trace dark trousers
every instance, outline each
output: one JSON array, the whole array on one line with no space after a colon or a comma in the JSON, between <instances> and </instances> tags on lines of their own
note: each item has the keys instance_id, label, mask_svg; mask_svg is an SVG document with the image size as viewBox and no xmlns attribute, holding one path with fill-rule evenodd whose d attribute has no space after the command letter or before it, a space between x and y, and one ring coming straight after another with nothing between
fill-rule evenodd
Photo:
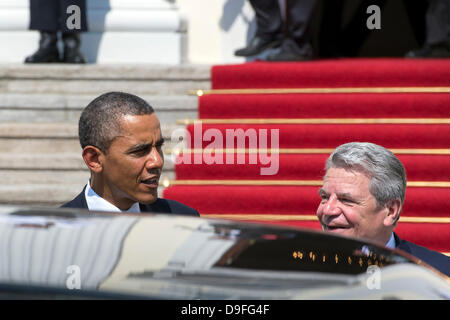
<instances>
[{"instance_id":1,"label":"dark trousers","mask_svg":"<svg viewBox=\"0 0 450 320\"><path fill-rule=\"evenodd\" d=\"M367 16L366 9L370 4L375 4L382 8L386 5L387 0L362 0L345 29L341 29L344 1L340 0L333 0L324 2L323 21L321 26L320 43L320 55L324 57L333 56L356 56L364 42L371 32L371 31L365 28ZM413 33L419 46L450 43L450 0L432 0L428 1L424 0L402 0L410 22Z\"/></svg>"},{"instance_id":2,"label":"dark trousers","mask_svg":"<svg viewBox=\"0 0 450 320\"><path fill-rule=\"evenodd\" d=\"M286 25L283 21L279 5L277 0L251 0L249 1L255 12L256 22L257 28L256 35L261 37L270 39L282 37L286 37L286 41L283 42L282 48L288 48L301 54L301 48L308 44L311 38L311 30L310 26L316 0L287 0L286 21Z\"/></svg>"},{"instance_id":3,"label":"dark trousers","mask_svg":"<svg viewBox=\"0 0 450 320\"><path fill-rule=\"evenodd\" d=\"M428 45L443 44L450 45L450 0L431 0L430 5L427 11L426 16L426 44Z\"/></svg>"},{"instance_id":4,"label":"dark trousers","mask_svg":"<svg viewBox=\"0 0 450 320\"><path fill-rule=\"evenodd\" d=\"M30 30L49 31L53 32L60 31L65 33L74 32L87 31L86 0L30 0ZM73 12L67 13L67 8L72 5L77 5L80 9L80 20L81 22L80 29L68 29L67 24L67 20L72 16Z\"/></svg>"}]
</instances>

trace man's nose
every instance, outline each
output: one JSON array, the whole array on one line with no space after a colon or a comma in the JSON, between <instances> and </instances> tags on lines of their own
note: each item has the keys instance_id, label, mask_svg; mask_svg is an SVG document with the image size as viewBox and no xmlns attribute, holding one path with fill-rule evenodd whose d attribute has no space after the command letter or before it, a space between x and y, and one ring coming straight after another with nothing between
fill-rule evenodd
<instances>
[{"instance_id":1,"label":"man's nose","mask_svg":"<svg viewBox=\"0 0 450 320\"><path fill-rule=\"evenodd\" d=\"M164 163L164 158L162 152L161 153L157 150L154 147L150 153L146 163L146 167L149 169L160 168L162 168Z\"/></svg>"},{"instance_id":2,"label":"man's nose","mask_svg":"<svg viewBox=\"0 0 450 320\"><path fill-rule=\"evenodd\" d=\"M339 202L335 194L331 195L327 201L324 205L323 210L323 214L330 216L337 215L341 214L341 210L339 206Z\"/></svg>"}]
</instances>

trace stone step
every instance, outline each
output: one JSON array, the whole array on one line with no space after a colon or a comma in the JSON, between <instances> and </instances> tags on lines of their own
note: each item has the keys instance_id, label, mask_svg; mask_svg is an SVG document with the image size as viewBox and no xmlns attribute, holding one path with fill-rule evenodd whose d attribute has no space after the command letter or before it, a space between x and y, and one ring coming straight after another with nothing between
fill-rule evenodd
<instances>
[{"instance_id":1,"label":"stone step","mask_svg":"<svg viewBox=\"0 0 450 320\"><path fill-rule=\"evenodd\" d=\"M0 154L0 204L43 205L57 206L70 200L79 193L87 182L89 177L89 172L81 159L81 155L73 154L63 154L55 155L41 154L23 155L11 158L11 154ZM160 181L176 179L173 164L170 160L166 160ZM163 186L158 188L159 196L162 196ZM67 159L71 161L63 161Z\"/></svg>"},{"instance_id":2,"label":"stone step","mask_svg":"<svg viewBox=\"0 0 450 320\"><path fill-rule=\"evenodd\" d=\"M33 123L37 122L41 123L50 122L78 122L81 112L92 100L98 96L93 94L75 95L71 94L39 94L9 93L0 93L0 122L26 122ZM175 123L177 119L186 118L198 118L197 108L198 102L196 96L188 95L172 95L168 96L152 95L142 95L140 96L152 105L162 125Z\"/></svg>"},{"instance_id":3,"label":"stone step","mask_svg":"<svg viewBox=\"0 0 450 320\"><path fill-rule=\"evenodd\" d=\"M0 65L0 93L47 93L89 94L96 95L110 91L122 91L142 95L169 95L176 94L185 95L190 90L210 88L210 66L204 65L179 65L175 66L165 65L77 65L52 64L32 65L15 64L11 65Z\"/></svg>"},{"instance_id":4,"label":"stone step","mask_svg":"<svg viewBox=\"0 0 450 320\"><path fill-rule=\"evenodd\" d=\"M81 94L90 93L96 95L107 92L114 91L119 91L126 92L138 95L149 94L158 95L185 94L194 89L206 89L209 82L205 81L199 82L188 80L171 81L159 80L150 81L140 80L127 80L91 79L87 80L41 79L38 81L31 79L21 79L17 80L13 79L6 80L0 78L0 92L30 93L60 93Z\"/></svg>"},{"instance_id":5,"label":"stone step","mask_svg":"<svg viewBox=\"0 0 450 320\"><path fill-rule=\"evenodd\" d=\"M2 153L14 153L18 154L26 152L27 153L46 153L50 154L65 153L69 152L70 153L76 152L81 150L78 140L74 137L62 138L53 137L31 138L18 137L20 138L0 138L0 144Z\"/></svg>"},{"instance_id":6,"label":"stone step","mask_svg":"<svg viewBox=\"0 0 450 320\"><path fill-rule=\"evenodd\" d=\"M51 185L49 184L0 185L0 205L13 205L36 206L47 206L56 207L71 200L81 192L86 182L80 184ZM158 187L158 194L161 198L164 189L163 187Z\"/></svg>"},{"instance_id":7,"label":"stone step","mask_svg":"<svg viewBox=\"0 0 450 320\"><path fill-rule=\"evenodd\" d=\"M3 139L52 139L78 139L78 125L76 122L46 123L23 123L5 122L0 124L0 138Z\"/></svg>"},{"instance_id":8,"label":"stone step","mask_svg":"<svg viewBox=\"0 0 450 320\"><path fill-rule=\"evenodd\" d=\"M77 110L81 111L87 104L97 97L97 95L91 94L80 94L76 95L64 94L36 94L30 93L26 94L16 93L0 93L0 108L20 109L39 110ZM162 95L142 95L141 98L145 99L157 112L167 111L190 110L197 109L197 97L192 95L170 95L166 96Z\"/></svg>"},{"instance_id":9,"label":"stone step","mask_svg":"<svg viewBox=\"0 0 450 320\"><path fill-rule=\"evenodd\" d=\"M86 184L90 175L88 169L82 170L41 170L32 169L28 170L0 170L1 179L1 183L3 186L8 185L12 186L35 185L46 185L61 186L74 184L77 185L81 185Z\"/></svg>"},{"instance_id":10,"label":"stone step","mask_svg":"<svg viewBox=\"0 0 450 320\"><path fill-rule=\"evenodd\" d=\"M79 144L77 130L77 124L73 123L54 123L50 124L28 123L0 123L0 169L5 170L82 170L87 169L81 156L81 148ZM180 128L179 124L162 126L163 134L166 140L163 150L171 149L176 145L177 141L172 142L170 132L175 129ZM173 172L174 168L172 154L165 154L165 162L163 171L168 173ZM170 134L165 135L166 132Z\"/></svg>"},{"instance_id":11,"label":"stone step","mask_svg":"<svg viewBox=\"0 0 450 320\"><path fill-rule=\"evenodd\" d=\"M9 122L1 123L0 121L0 139L69 139L78 140L78 123L74 122L46 123L19 123ZM171 136L171 132L177 129L184 128L186 126L173 123L161 124L161 129L163 137L169 139Z\"/></svg>"},{"instance_id":12,"label":"stone step","mask_svg":"<svg viewBox=\"0 0 450 320\"><path fill-rule=\"evenodd\" d=\"M20 185L46 185L61 186L74 184L78 185L82 185L86 184L90 176L88 169L80 170L32 170L9 170L11 169L4 170L0 169L1 185L19 186ZM160 181L169 180L173 180L175 176L174 171L163 171L161 175Z\"/></svg>"},{"instance_id":13,"label":"stone step","mask_svg":"<svg viewBox=\"0 0 450 320\"><path fill-rule=\"evenodd\" d=\"M78 139L78 125L72 122L68 123L0 123L0 153L6 155L10 153L19 154L49 154L53 155L58 154L79 154L81 150ZM165 143L163 150L168 149L172 149L179 141L171 141L171 135L175 130L184 128L184 126L172 123L173 124L162 124L161 127Z\"/></svg>"},{"instance_id":14,"label":"stone step","mask_svg":"<svg viewBox=\"0 0 450 320\"><path fill-rule=\"evenodd\" d=\"M0 78L11 79L33 79L37 80L48 79L61 80L59 79L72 80L136 80L155 80L180 81L184 80L205 81L210 81L210 65L197 65L193 64L173 65L149 64L142 65L138 64L87 64L83 65L69 64L60 64L52 63L50 64L0 64Z\"/></svg>"},{"instance_id":15,"label":"stone step","mask_svg":"<svg viewBox=\"0 0 450 320\"><path fill-rule=\"evenodd\" d=\"M77 153L65 153L53 154L39 153L26 153L26 149L21 152L16 154L6 153L0 153L0 170L85 170L86 166L81 156L81 150Z\"/></svg>"},{"instance_id":16,"label":"stone step","mask_svg":"<svg viewBox=\"0 0 450 320\"><path fill-rule=\"evenodd\" d=\"M34 154L49 154L53 155L57 154L76 153L81 153L81 149L77 137L69 138L56 138L52 137L48 138L44 137L42 138L0 138L0 147L1 153L6 154L7 158L9 153L10 160L14 161L14 157L21 153ZM170 140L169 136L164 143L163 151L167 149L174 149L178 144ZM168 158L171 155L167 155Z\"/></svg>"},{"instance_id":17,"label":"stone step","mask_svg":"<svg viewBox=\"0 0 450 320\"><path fill-rule=\"evenodd\" d=\"M0 153L0 170L10 170L16 172L20 170L26 170L30 171L35 170L49 170L72 171L88 170L81 156L81 150L77 153L25 153L23 152L15 154L7 153ZM163 171L169 173L174 171L174 164L171 158L171 155L165 154L165 161Z\"/></svg>"},{"instance_id":18,"label":"stone step","mask_svg":"<svg viewBox=\"0 0 450 320\"><path fill-rule=\"evenodd\" d=\"M13 185L0 185L0 204L24 205L28 205L32 206L36 205L57 206L73 199L76 195L80 193L86 182L82 184L69 184L63 185L37 184L27 185L23 184Z\"/></svg>"}]
</instances>

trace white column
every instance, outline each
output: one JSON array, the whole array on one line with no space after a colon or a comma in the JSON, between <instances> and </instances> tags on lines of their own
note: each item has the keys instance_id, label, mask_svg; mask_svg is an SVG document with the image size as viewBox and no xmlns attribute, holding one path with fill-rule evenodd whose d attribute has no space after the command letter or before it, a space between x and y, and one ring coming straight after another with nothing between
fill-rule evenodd
<instances>
[{"instance_id":1,"label":"white column","mask_svg":"<svg viewBox=\"0 0 450 320\"><path fill-rule=\"evenodd\" d=\"M245 60L239 57L234 57L234 51L245 46L255 31L254 12L247 0L175 0L182 14L188 22L188 43L187 56L190 63L212 64L227 63L238 63Z\"/></svg>"}]
</instances>

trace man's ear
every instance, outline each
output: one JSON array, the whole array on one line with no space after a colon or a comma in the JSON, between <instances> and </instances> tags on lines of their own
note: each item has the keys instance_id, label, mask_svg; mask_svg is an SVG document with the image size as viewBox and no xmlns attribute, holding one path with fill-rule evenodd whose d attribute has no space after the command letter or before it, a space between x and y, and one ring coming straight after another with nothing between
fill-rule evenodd
<instances>
[{"instance_id":1,"label":"man's ear","mask_svg":"<svg viewBox=\"0 0 450 320\"><path fill-rule=\"evenodd\" d=\"M99 148L92 146L87 146L83 149L82 154L82 156L85 163L90 170L94 173L100 173L103 169L103 158L104 154L103 153Z\"/></svg>"},{"instance_id":2,"label":"man's ear","mask_svg":"<svg viewBox=\"0 0 450 320\"><path fill-rule=\"evenodd\" d=\"M400 214L402 207L401 200L399 199L394 199L396 200L392 200L386 204L386 208L387 212L384 221L384 225L387 226L395 226L400 216Z\"/></svg>"}]
</instances>

